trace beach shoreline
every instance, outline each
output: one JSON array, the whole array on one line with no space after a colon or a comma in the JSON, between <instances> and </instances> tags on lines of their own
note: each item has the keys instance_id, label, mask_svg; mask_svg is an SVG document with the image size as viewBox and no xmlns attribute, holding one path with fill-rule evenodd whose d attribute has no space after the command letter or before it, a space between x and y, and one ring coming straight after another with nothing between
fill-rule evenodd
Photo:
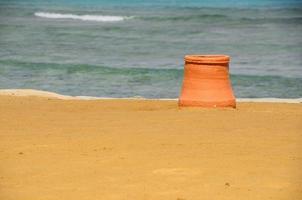
<instances>
[{"instance_id":1,"label":"beach shoreline","mask_svg":"<svg viewBox=\"0 0 302 200\"><path fill-rule=\"evenodd\" d=\"M0 95L0 199L18 200L23 199L79 199L83 200L98 199L172 199L231 199L283 199L302 199L302 174L300 169L302 165L302 105L297 103L237 102L237 109L220 109L178 108L176 100L101 99L86 101L75 99L63 100L45 93L41 96L17 93L4 95Z\"/></svg>"},{"instance_id":2,"label":"beach shoreline","mask_svg":"<svg viewBox=\"0 0 302 200\"><path fill-rule=\"evenodd\" d=\"M8 96L35 96L39 97L52 98L64 100L98 100L109 99L107 100L114 99L118 99L139 100L155 100L166 101L164 100L172 101L176 101L179 99L173 98L156 98L158 99L139 97L125 97L121 98L105 97L82 96L74 96L64 95L52 92L39 90L29 89L4 89L0 90L0 97L1 95ZM302 103L302 98L290 98L292 99L286 98L237 98L236 101L239 102L253 102L280 103Z\"/></svg>"}]
</instances>

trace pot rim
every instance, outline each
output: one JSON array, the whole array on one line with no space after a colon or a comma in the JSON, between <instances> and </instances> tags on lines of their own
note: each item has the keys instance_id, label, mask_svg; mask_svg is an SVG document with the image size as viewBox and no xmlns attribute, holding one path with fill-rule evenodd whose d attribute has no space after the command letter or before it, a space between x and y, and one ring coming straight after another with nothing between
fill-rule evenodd
<instances>
[{"instance_id":1,"label":"pot rim","mask_svg":"<svg viewBox=\"0 0 302 200\"><path fill-rule=\"evenodd\" d=\"M229 63L230 59L230 56L221 54L197 54L195 55L186 55L184 59L187 62L197 63L212 64L224 64Z\"/></svg>"}]
</instances>

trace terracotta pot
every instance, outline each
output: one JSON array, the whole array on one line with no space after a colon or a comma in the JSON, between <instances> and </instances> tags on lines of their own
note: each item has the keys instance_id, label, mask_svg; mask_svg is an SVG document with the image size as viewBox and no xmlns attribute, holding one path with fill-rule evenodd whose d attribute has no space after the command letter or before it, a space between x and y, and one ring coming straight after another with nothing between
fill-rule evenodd
<instances>
[{"instance_id":1,"label":"terracotta pot","mask_svg":"<svg viewBox=\"0 0 302 200\"><path fill-rule=\"evenodd\" d=\"M225 55L186 55L185 58L185 64L184 77L182 89L179 99L179 106L189 106L212 107L231 107L235 108L236 106L235 96L234 96L229 76L229 65L230 57Z\"/></svg>"}]
</instances>

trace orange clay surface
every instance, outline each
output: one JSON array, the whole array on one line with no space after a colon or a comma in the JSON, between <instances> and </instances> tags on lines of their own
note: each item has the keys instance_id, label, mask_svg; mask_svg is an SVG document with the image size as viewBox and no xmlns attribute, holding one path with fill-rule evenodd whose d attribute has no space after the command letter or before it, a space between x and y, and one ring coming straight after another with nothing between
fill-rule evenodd
<instances>
[{"instance_id":1,"label":"orange clay surface","mask_svg":"<svg viewBox=\"0 0 302 200\"><path fill-rule=\"evenodd\" d=\"M258 200L279 199L298 200L302 199L302 104L260 103L237 103L237 109L223 109L177 108L177 101L137 100L60 100L38 97L22 97L0 96L0 200L58 200L62 199L81 200L199 200L221 200L227 199Z\"/></svg>"},{"instance_id":2,"label":"orange clay surface","mask_svg":"<svg viewBox=\"0 0 302 200\"><path fill-rule=\"evenodd\" d=\"M184 75L181 93L179 99L179 105L184 107L185 106L216 107L236 107L236 104L229 77L229 63L230 57L225 55L186 55L185 58L185 62Z\"/></svg>"}]
</instances>

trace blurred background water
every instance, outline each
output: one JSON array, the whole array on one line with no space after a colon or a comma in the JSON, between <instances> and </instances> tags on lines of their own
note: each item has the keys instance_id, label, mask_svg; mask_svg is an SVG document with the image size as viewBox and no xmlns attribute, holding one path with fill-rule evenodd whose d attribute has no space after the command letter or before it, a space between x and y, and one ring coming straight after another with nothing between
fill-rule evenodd
<instances>
[{"instance_id":1,"label":"blurred background water","mask_svg":"<svg viewBox=\"0 0 302 200\"><path fill-rule=\"evenodd\" d=\"M192 0L155 0L151 1L133 0L51 0L47 1L29 0L0 0L0 89L17 88L30 88L51 91L69 95L77 95L107 97L125 97L140 96L150 98L177 98L182 84L183 68L183 57L187 54L229 54L232 58L230 66L232 83L237 97L255 98L260 97L295 98L302 97L302 0L232 0L228 1L218 0L206 0L202 1Z\"/></svg>"}]
</instances>

